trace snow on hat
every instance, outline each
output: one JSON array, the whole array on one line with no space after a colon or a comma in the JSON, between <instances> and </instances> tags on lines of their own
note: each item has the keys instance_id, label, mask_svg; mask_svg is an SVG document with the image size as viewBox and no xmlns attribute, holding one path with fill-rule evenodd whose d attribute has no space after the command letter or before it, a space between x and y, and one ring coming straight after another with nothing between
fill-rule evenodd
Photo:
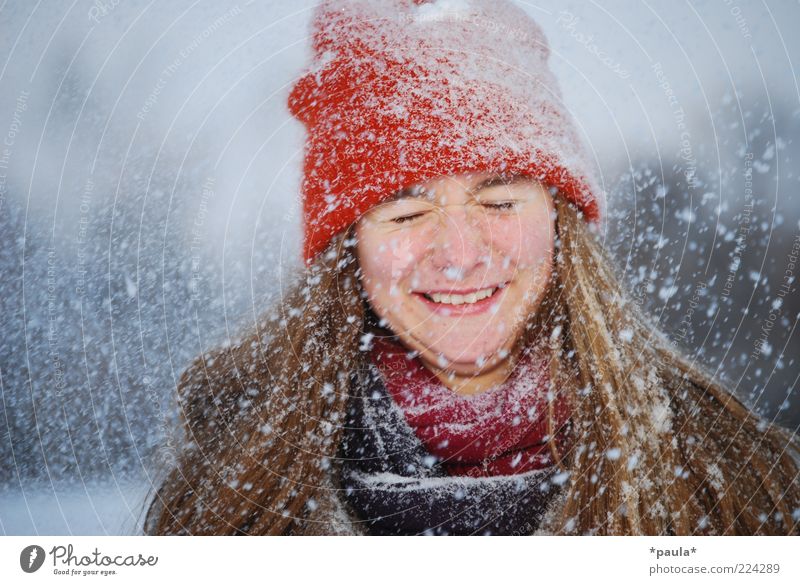
<instances>
[{"instance_id":1,"label":"snow on hat","mask_svg":"<svg viewBox=\"0 0 800 585\"><path fill-rule=\"evenodd\" d=\"M592 176L579 137L561 100L561 92L547 62L550 52L542 30L526 13L508 1L486 0L328 0L317 7L312 21L313 63L292 89L288 100L289 110L308 127L303 173L304 257L309 264L334 236L399 189L438 177L471 172L525 174L556 188L582 211L587 220L601 222L605 212L605 198Z\"/></svg>"}]
</instances>

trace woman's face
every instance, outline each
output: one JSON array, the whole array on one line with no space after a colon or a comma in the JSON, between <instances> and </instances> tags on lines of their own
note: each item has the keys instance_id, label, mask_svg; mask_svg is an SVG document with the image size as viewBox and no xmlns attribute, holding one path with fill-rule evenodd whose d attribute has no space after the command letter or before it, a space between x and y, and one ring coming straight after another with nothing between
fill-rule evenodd
<instances>
[{"instance_id":1,"label":"woman's face","mask_svg":"<svg viewBox=\"0 0 800 585\"><path fill-rule=\"evenodd\" d=\"M425 364L464 375L477 375L496 366L516 350L528 317L537 309L551 277L554 247L554 207L550 191L533 179L522 176L505 177L485 174L471 174L438 178L402 191L392 199L370 210L356 225L357 252L362 274L362 282L373 310L410 350L416 350Z\"/></svg>"}]
</instances>

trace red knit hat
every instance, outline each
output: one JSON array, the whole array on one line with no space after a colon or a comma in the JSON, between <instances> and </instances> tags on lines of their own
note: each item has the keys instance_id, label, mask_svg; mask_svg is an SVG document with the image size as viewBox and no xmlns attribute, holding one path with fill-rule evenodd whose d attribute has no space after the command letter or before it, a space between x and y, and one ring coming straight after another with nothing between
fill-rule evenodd
<instances>
[{"instance_id":1,"label":"red knit hat","mask_svg":"<svg viewBox=\"0 0 800 585\"><path fill-rule=\"evenodd\" d=\"M294 86L288 100L290 111L308 127L303 177L304 255L307 264L328 245L332 237L399 189L441 176L472 172L526 174L558 189L584 212L586 220L601 222L606 210L604 195L594 182L578 135L563 104L557 83L547 64L549 49L541 28L512 2L492 0L331 0L318 5L312 23L314 60L309 70Z\"/></svg>"}]
</instances>

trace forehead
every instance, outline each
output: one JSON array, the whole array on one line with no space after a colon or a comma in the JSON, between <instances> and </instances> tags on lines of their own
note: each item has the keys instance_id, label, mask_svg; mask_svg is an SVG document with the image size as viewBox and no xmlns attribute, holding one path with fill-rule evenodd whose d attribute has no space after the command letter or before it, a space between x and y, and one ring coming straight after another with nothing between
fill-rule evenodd
<instances>
[{"instance_id":1,"label":"forehead","mask_svg":"<svg viewBox=\"0 0 800 585\"><path fill-rule=\"evenodd\" d=\"M466 191L470 194L474 194L483 189L499 185L508 185L527 178L522 175L505 175L497 173L474 173L441 177L414 184L399 190L382 201L386 203L406 198L432 198L445 195L449 192L457 192Z\"/></svg>"}]
</instances>

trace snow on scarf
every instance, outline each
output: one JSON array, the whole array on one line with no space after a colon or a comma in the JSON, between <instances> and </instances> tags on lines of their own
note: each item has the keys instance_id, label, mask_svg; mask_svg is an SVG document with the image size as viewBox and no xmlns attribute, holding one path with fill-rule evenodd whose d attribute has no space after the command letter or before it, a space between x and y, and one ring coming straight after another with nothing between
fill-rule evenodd
<instances>
[{"instance_id":1,"label":"snow on scarf","mask_svg":"<svg viewBox=\"0 0 800 585\"><path fill-rule=\"evenodd\" d=\"M403 411L387 389L378 367L370 362L365 382L350 399L341 455L341 481L346 499L369 534L383 535L438 534L530 534L536 531L549 504L566 477L555 464L510 475L452 475L440 457L433 454L410 426Z\"/></svg>"}]
</instances>

